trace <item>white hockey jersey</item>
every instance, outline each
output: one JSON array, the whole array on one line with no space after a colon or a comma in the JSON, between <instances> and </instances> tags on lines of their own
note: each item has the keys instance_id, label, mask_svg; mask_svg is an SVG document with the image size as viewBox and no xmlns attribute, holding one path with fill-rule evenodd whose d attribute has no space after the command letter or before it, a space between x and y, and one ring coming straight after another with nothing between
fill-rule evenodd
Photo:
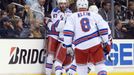
<instances>
[{"instance_id":1,"label":"white hockey jersey","mask_svg":"<svg viewBox=\"0 0 134 75\"><path fill-rule=\"evenodd\" d=\"M58 40L60 35L58 34L62 34L63 30L63 28L65 24L67 17L71 15L72 14L71 10L68 9L68 8L63 12L57 7L53 9L51 13L51 15L52 25L50 26L49 27L50 32L49 35L50 36Z\"/></svg>"},{"instance_id":2,"label":"white hockey jersey","mask_svg":"<svg viewBox=\"0 0 134 75\"><path fill-rule=\"evenodd\" d=\"M77 12L73 14L69 17L67 19L66 24L64 28L64 44L67 46L69 46L73 44L74 49L75 48L82 49L87 49L97 45L101 43L102 42L102 38L104 42L110 44L109 39L109 37L111 33L111 31L109 27L107 22L103 20L103 18L98 14L92 13L94 12L85 11L83 12Z\"/></svg>"}]
</instances>

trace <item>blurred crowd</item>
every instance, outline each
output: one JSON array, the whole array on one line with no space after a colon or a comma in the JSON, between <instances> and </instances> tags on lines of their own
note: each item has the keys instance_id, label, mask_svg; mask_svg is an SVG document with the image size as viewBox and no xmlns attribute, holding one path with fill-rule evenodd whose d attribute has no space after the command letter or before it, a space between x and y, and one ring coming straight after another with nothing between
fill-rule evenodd
<instances>
[{"instance_id":1,"label":"blurred crowd","mask_svg":"<svg viewBox=\"0 0 134 75\"><path fill-rule=\"evenodd\" d=\"M47 24L45 20L47 19L45 18L50 18L50 14L53 8L57 6L56 0L0 0L0 38L45 38L46 34L46 29L47 31L46 24ZM98 12L103 18L105 20L109 23L109 25L114 33L113 37L117 39L133 39L134 37L134 0L113 0L114 2L114 21L112 21L111 0L89 0L89 4L92 5L96 5L98 8ZM68 8L70 8L74 13L76 10L75 4L76 0L68 0ZM114 22L114 28L110 25L112 25L112 22Z\"/></svg>"}]
</instances>

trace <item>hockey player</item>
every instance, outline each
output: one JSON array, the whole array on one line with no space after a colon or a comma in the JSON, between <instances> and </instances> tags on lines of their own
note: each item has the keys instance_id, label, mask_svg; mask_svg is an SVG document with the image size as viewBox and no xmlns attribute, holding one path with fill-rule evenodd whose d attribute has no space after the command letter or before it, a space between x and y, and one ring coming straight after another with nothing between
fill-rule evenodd
<instances>
[{"instance_id":1,"label":"hockey player","mask_svg":"<svg viewBox=\"0 0 134 75\"><path fill-rule=\"evenodd\" d=\"M46 61L45 72L46 70L46 75L51 75L52 69L56 54L57 54L58 51L59 53L58 48L63 39L62 38L63 32L63 28L65 24L66 19L70 14L71 16L72 11L67 8L67 0L57 0L58 6L59 7L54 8L51 13L51 15L52 25L48 26L50 31L48 37L48 49L47 47L48 51L48 55Z\"/></svg>"},{"instance_id":2,"label":"hockey player","mask_svg":"<svg viewBox=\"0 0 134 75\"><path fill-rule=\"evenodd\" d=\"M89 63L93 63L95 66L95 70L96 68L97 75L107 75L107 72L106 67L104 63L105 59L105 55L109 54L109 53L111 49L111 44L109 36L110 36L111 32L109 28L108 23L99 15L95 13L88 11L88 1L86 0L77 0L76 4L77 6L77 12L73 14L69 17L67 19L64 29L64 44L63 46L67 48L70 47L72 47L75 51L75 58L77 66L77 69L78 75L88 75L88 66L90 66ZM62 59L57 59L60 60Z\"/></svg>"}]
</instances>

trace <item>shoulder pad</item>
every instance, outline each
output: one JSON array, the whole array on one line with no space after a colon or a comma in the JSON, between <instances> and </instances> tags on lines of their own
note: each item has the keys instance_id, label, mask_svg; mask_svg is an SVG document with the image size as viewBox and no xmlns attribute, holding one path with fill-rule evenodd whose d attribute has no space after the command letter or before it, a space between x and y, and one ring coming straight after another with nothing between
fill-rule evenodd
<instances>
[{"instance_id":1,"label":"shoulder pad","mask_svg":"<svg viewBox=\"0 0 134 75\"><path fill-rule=\"evenodd\" d=\"M59 12L61 10L57 7L53 9L53 12Z\"/></svg>"}]
</instances>

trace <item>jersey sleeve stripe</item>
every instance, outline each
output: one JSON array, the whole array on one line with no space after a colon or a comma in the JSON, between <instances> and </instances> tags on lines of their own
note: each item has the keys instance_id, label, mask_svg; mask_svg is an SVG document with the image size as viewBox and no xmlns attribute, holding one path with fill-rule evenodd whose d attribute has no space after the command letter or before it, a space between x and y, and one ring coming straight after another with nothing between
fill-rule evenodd
<instances>
[{"instance_id":1,"label":"jersey sleeve stripe","mask_svg":"<svg viewBox=\"0 0 134 75\"><path fill-rule=\"evenodd\" d=\"M100 36L101 35L107 34L108 30L109 29L101 29L99 32Z\"/></svg>"},{"instance_id":2,"label":"jersey sleeve stripe","mask_svg":"<svg viewBox=\"0 0 134 75\"><path fill-rule=\"evenodd\" d=\"M70 37L74 36L74 32L69 30L64 30L64 36L70 36Z\"/></svg>"}]
</instances>

